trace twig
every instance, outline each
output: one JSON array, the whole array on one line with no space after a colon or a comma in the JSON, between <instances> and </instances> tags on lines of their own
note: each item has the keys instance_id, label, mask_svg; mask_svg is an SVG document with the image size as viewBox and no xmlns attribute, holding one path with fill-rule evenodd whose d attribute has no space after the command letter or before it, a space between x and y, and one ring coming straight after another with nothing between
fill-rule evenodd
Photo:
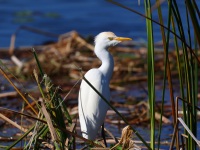
<instances>
[{"instance_id":1,"label":"twig","mask_svg":"<svg viewBox=\"0 0 200 150\"><path fill-rule=\"evenodd\" d=\"M0 66L0 71L1 73L9 82L14 88L17 92L22 98L30 107L35 114L37 115L38 113L37 112L31 105L25 97L15 85L10 79L1 67Z\"/></svg>"},{"instance_id":2,"label":"twig","mask_svg":"<svg viewBox=\"0 0 200 150\"><path fill-rule=\"evenodd\" d=\"M19 125L15 122L8 118L4 115L1 113L0 114L0 118L1 118L11 124L15 127L24 132L28 132L26 131L28 130Z\"/></svg>"},{"instance_id":3,"label":"twig","mask_svg":"<svg viewBox=\"0 0 200 150\"><path fill-rule=\"evenodd\" d=\"M51 134L52 140L54 142L58 141L58 138L54 127L50 117L47 111L42 98L40 98L39 101L41 105L41 108L42 112L44 115L46 119L48 127L49 127L49 130Z\"/></svg>"},{"instance_id":4,"label":"twig","mask_svg":"<svg viewBox=\"0 0 200 150\"><path fill-rule=\"evenodd\" d=\"M13 96L17 96L17 92L15 91L11 92L0 93L0 98L2 98L11 96L15 97Z\"/></svg>"},{"instance_id":5,"label":"twig","mask_svg":"<svg viewBox=\"0 0 200 150\"><path fill-rule=\"evenodd\" d=\"M13 56L12 54L11 59L19 68L22 68L23 67L23 63L14 55Z\"/></svg>"},{"instance_id":6,"label":"twig","mask_svg":"<svg viewBox=\"0 0 200 150\"><path fill-rule=\"evenodd\" d=\"M199 147L200 149L200 142L194 135L185 123L182 119L183 118L178 118L179 121L187 131L193 139L197 144Z\"/></svg>"}]
</instances>

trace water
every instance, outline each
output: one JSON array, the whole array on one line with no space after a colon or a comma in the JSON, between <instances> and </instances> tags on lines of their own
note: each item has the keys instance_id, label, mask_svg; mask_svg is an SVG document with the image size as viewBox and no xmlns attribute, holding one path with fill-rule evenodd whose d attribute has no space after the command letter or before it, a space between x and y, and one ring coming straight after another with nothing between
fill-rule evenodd
<instances>
[{"instance_id":1,"label":"water","mask_svg":"<svg viewBox=\"0 0 200 150\"><path fill-rule=\"evenodd\" d=\"M0 47L8 47L10 42L10 38L13 33L21 26L27 26L36 28L53 33L60 34L68 32L72 30L78 31L81 35L86 36L91 35L95 35L103 31L112 31L121 36L127 36L132 38L136 41L145 40L146 38L145 19L131 12L114 5L106 1L80 0L72 1L74 0L44 0L40 1L28 0L29 1L23 0L0 0L0 21L1 19L0 28ZM17 35L16 46L29 45L34 45L41 44L47 41L56 41L57 38L49 37L41 35L36 34L29 31L24 30L20 30ZM142 0L139 6L137 0L131 1L126 0L122 3L131 8L144 14L144 5ZM155 25L154 27L155 31L154 34L155 42L161 40L160 30L159 26ZM165 1L162 8L163 10L164 24L167 24L167 15L168 9ZM184 1L177 1L181 12L185 17ZM153 13L153 19L158 20L156 16L157 12L156 9ZM186 27L187 27L185 19L183 21ZM200 1L197 1L197 2L200 7ZM120 3L123 1L119 1Z\"/></svg>"}]
</instances>

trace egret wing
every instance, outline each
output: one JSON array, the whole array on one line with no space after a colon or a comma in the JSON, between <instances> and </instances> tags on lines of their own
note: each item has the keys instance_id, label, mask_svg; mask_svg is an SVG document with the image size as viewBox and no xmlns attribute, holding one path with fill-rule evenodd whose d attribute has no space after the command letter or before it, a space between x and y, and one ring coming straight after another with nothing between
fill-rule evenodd
<instances>
[{"instance_id":1,"label":"egret wing","mask_svg":"<svg viewBox=\"0 0 200 150\"><path fill-rule=\"evenodd\" d=\"M94 139L96 135L98 130L103 123L105 117L108 109L108 105L101 98L85 81L82 81L79 94L79 116L81 125L81 129L83 133L83 137L84 136L89 139ZM108 100L109 100L110 96L109 83L105 78L103 74L97 69L93 69L88 72L87 72L85 76L88 81Z\"/></svg>"}]
</instances>

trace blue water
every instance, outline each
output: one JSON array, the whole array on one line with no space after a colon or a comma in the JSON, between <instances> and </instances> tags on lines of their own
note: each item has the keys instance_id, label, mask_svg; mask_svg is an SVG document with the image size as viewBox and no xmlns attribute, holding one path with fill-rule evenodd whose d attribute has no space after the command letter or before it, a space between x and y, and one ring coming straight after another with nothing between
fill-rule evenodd
<instances>
[{"instance_id":1,"label":"blue water","mask_svg":"<svg viewBox=\"0 0 200 150\"><path fill-rule=\"evenodd\" d=\"M91 35L95 35L103 31L112 31L121 36L127 36L132 38L137 41L146 40L145 19L127 10L123 9L108 2L104 1L84 0L85 1L77 0L42 0L38 1L32 0L0 0L0 47L8 47L10 42L10 38L13 33L21 26L27 26L40 29L41 30L57 34L61 34L74 30L78 31L81 35L86 36ZM40 44L47 41L56 41L57 38L40 35L29 31L24 30L20 30L17 35L16 46L29 45L33 45ZM144 14L144 5L142 0L139 6L137 0L126 0L122 1L118 0L118 2L122 3L127 6ZM164 21L165 26L167 22L167 14L168 10L166 1L162 5ZM155 25L155 30L154 34L156 42L161 40L160 30L159 26ZM185 16L184 1L180 0L182 1L178 1L179 7L183 16ZM157 9L153 13L153 18L157 21L157 15L156 17ZM197 2L200 7L200 2L197 1ZM186 22L184 27L187 27Z\"/></svg>"}]
</instances>

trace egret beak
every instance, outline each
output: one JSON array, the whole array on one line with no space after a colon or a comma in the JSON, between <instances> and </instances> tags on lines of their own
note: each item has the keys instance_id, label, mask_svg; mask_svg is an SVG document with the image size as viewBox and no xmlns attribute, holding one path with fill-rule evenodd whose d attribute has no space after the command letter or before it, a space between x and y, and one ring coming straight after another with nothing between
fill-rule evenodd
<instances>
[{"instance_id":1,"label":"egret beak","mask_svg":"<svg viewBox=\"0 0 200 150\"><path fill-rule=\"evenodd\" d=\"M121 41L126 41L133 40L131 38L123 37L115 37L114 40Z\"/></svg>"}]
</instances>

